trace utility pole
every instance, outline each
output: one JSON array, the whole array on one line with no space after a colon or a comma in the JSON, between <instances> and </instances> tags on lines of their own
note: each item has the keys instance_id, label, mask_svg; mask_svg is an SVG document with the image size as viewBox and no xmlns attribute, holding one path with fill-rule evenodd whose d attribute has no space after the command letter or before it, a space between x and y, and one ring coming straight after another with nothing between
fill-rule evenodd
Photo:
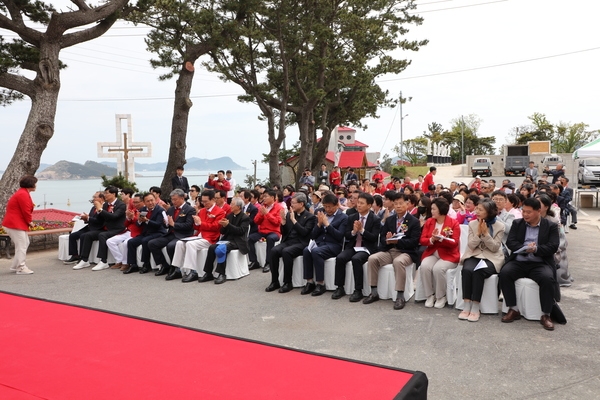
<instances>
[{"instance_id":1,"label":"utility pole","mask_svg":"<svg viewBox=\"0 0 600 400\"><path fill-rule=\"evenodd\" d=\"M461 116L461 138L462 142L461 149L461 164L464 164L465 162L464 156L465 158L464 151L464 119L462 115Z\"/></svg>"},{"instance_id":2,"label":"utility pole","mask_svg":"<svg viewBox=\"0 0 600 400\"><path fill-rule=\"evenodd\" d=\"M251 161L252 163L254 168L253 179L253 186L256 186L257 182L257 160L253 160Z\"/></svg>"},{"instance_id":3,"label":"utility pole","mask_svg":"<svg viewBox=\"0 0 600 400\"><path fill-rule=\"evenodd\" d=\"M401 165L404 165L404 159L403 154L404 156L403 139L403 122L402 101L402 91L400 91L400 103L399 107L400 115L400 159Z\"/></svg>"}]
</instances>

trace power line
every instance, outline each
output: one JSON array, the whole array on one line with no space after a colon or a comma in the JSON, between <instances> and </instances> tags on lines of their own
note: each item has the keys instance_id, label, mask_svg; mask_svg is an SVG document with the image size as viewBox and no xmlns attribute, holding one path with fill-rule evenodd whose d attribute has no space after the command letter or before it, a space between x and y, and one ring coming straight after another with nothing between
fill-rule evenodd
<instances>
[{"instance_id":1,"label":"power line","mask_svg":"<svg viewBox=\"0 0 600 400\"><path fill-rule=\"evenodd\" d=\"M472 4L460 6L451 7L439 9L431 10L420 11L410 12L413 14L418 14L436 12L449 10L456 9L472 7L491 4L505 2L509 0L494 0L496 1L492 1L483 3ZM427 4L431 4L433 3L429 3Z\"/></svg>"},{"instance_id":2,"label":"power line","mask_svg":"<svg viewBox=\"0 0 600 400\"><path fill-rule=\"evenodd\" d=\"M151 97L146 98L125 98L91 99L59 99L59 101L66 102L105 102L128 101L145 101L168 100L174 100L174 97ZM202 95L190 96L191 99L200 98L208 98L227 97L238 96L243 95L240 93L236 94L233 93L229 94L212 94Z\"/></svg>"},{"instance_id":3,"label":"power line","mask_svg":"<svg viewBox=\"0 0 600 400\"><path fill-rule=\"evenodd\" d=\"M451 74L459 73L491 68L530 62L559 57L581 53L600 49L599 47L592 48L557 54L522 60L491 65L478 67L474 67L465 69L435 73L414 76L385 79L376 81L380 82L386 82L402 80L415 79L427 77Z\"/></svg>"}]
</instances>

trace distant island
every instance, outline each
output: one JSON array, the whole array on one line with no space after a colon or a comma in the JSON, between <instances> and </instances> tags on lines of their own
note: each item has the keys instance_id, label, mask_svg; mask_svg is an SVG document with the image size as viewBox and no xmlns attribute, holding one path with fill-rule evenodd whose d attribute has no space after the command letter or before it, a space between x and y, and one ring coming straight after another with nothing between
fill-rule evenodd
<instances>
[{"instance_id":1,"label":"distant island","mask_svg":"<svg viewBox=\"0 0 600 400\"><path fill-rule=\"evenodd\" d=\"M62 160L53 165L44 164L45 169L40 166L40 172L36 173L37 178L43 180L86 179L98 179L103 175L110 177L117 175L116 162L103 162L87 161L82 164ZM203 159L194 157L187 160L185 167L185 171L202 171L233 170L245 170L246 168L236 163L229 157L223 157L215 159ZM164 172L167 166L167 162L152 163L145 164L136 162L135 167L136 173L149 172Z\"/></svg>"}]
</instances>

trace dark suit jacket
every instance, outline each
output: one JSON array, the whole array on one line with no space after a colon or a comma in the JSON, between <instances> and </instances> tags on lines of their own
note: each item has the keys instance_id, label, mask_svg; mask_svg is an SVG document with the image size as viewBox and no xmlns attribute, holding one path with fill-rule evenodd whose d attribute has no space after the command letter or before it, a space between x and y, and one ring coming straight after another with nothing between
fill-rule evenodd
<instances>
[{"instance_id":1,"label":"dark suit jacket","mask_svg":"<svg viewBox=\"0 0 600 400\"><path fill-rule=\"evenodd\" d=\"M381 226L380 219L370 210L364 224L364 232L362 235L362 247L366 247L371 254L377 252L379 235L380 234ZM357 212L348 217L345 235L346 240L345 243L345 249L356 246L357 235L352 235L353 226L355 221L359 221L361 215Z\"/></svg>"},{"instance_id":2,"label":"dark suit jacket","mask_svg":"<svg viewBox=\"0 0 600 400\"><path fill-rule=\"evenodd\" d=\"M348 216L338 209L331 223L327 227L323 226L319 227L316 223L311 234L311 239L314 239L317 244L330 244L342 246L346 229L348 218Z\"/></svg>"},{"instance_id":3,"label":"dark suit jacket","mask_svg":"<svg viewBox=\"0 0 600 400\"><path fill-rule=\"evenodd\" d=\"M254 223L254 219L258 213L258 209L254 204L250 203L249 203L246 211L246 215L248 215L250 219L250 234L257 232L258 232L258 225Z\"/></svg>"},{"instance_id":4,"label":"dark suit jacket","mask_svg":"<svg viewBox=\"0 0 600 400\"><path fill-rule=\"evenodd\" d=\"M558 225L542 217L540 224L537 249L534 255L541 257L545 263L554 268L557 268L554 259L554 255L557 251L559 246L559 230ZM527 224L524 219L516 219L513 223L507 239L506 244L512 253L508 261L514 260L517 256L516 251L523 247L525 241L526 229Z\"/></svg>"},{"instance_id":5,"label":"dark suit jacket","mask_svg":"<svg viewBox=\"0 0 600 400\"><path fill-rule=\"evenodd\" d=\"M250 224L250 220L249 216L242 212L238 213L237 215L232 212L227 214L225 218L230 221L226 227L221 227L221 232L222 236L221 240L228 241L233 244L232 248L238 248L242 254L248 254L247 237L248 231Z\"/></svg>"},{"instance_id":6,"label":"dark suit jacket","mask_svg":"<svg viewBox=\"0 0 600 400\"><path fill-rule=\"evenodd\" d=\"M380 237L380 251L386 251L395 248L410 256L413 262L419 263L419 245L421 234L421 228L419 220L408 212L402 224L407 224L407 229L404 237L397 241L397 243L387 243L386 236L388 232L396 233L398 214L393 214L387 218L381 230Z\"/></svg>"},{"instance_id":7,"label":"dark suit jacket","mask_svg":"<svg viewBox=\"0 0 600 400\"><path fill-rule=\"evenodd\" d=\"M174 222L174 227L169 227L168 232L173 231L174 236L178 239L180 239L194 235L194 221L193 216L196 215L196 211L194 207L193 207L187 203L184 203L177 218ZM175 207L170 207L167 211L167 215L173 217L175 213Z\"/></svg>"},{"instance_id":8,"label":"dark suit jacket","mask_svg":"<svg viewBox=\"0 0 600 400\"><path fill-rule=\"evenodd\" d=\"M87 220L89 230L94 231L103 230L104 226L104 221L102 217L97 212L95 207L92 207L88 215L88 222Z\"/></svg>"},{"instance_id":9,"label":"dark suit jacket","mask_svg":"<svg viewBox=\"0 0 600 400\"><path fill-rule=\"evenodd\" d=\"M565 187L562 193L562 195L566 206L567 204L573 200L573 189L569 187Z\"/></svg>"},{"instance_id":10,"label":"dark suit jacket","mask_svg":"<svg viewBox=\"0 0 600 400\"><path fill-rule=\"evenodd\" d=\"M358 213L357 209L355 208L347 208L345 212L348 217L352 216L353 215Z\"/></svg>"},{"instance_id":11,"label":"dark suit jacket","mask_svg":"<svg viewBox=\"0 0 600 400\"><path fill-rule=\"evenodd\" d=\"M282 231L282 238L281 242L287 245L300 244L307 246L310 240L310 236L317 222L316 217L305 209L300 215L296 215L296 222L294 225L290 219L291 210L286 216L286 223L281 227Z\"/></svg>"},{"instance_id":12,"label":"dark suit jacket","mask_svg":"<svg viewBox=\"0 0 600 400\"><path fill-rule=\"evenodd\" d=\"M182 181L180 181L178 176L177 175L172 178L172 188L173 190L179 188L183 190L186 194L188 193L190 189L187 178L184 176L182 176Z\"/></svg>"},{"instance_id":13,"label":"dark suit jacket","mask_svg":"<svg viewBox=\"0 0 600 400\"><path fill-rule=\"evenodd\" d=\"M125 203L119 199L116 199L112 212L108 212L109 207L109 203L105 202L103 205L103 209L98 215L104 222L104 227L109 231L122 231L126 229L124 225L126 217L125 213L127 207Z\"/></svg>"},{"instance_id":14,"label":"dark suit jacket","mask_svg":"<svg viewBox=\"0 0 600 400\"><path fill-rule=\"evenodd\" d=\"M159 233L163 234L167 233L167 229L163 217L162 212L166 210L160 206L156 205L151 214L149 221L141 224L137 222L138 225L142 227L142 231L141 236L151 235L152 234ZM142 212L144 211L148 212L147 207L143 207L140 211Z\"/></svg>"}]
</instances>

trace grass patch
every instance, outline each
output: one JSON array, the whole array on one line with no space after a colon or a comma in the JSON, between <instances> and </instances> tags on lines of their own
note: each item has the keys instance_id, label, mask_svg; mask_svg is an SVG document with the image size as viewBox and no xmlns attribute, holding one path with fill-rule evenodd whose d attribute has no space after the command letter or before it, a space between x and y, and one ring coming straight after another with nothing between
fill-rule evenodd
<instances>
[{"instance_id":1,"label":"grass patch","mask_svg":"<svg viewBox=\"0 0 600 400\"><path fill-rule=\"evenodd\" d=\"M428 172L429 174L429 167L427 166L407 166L406 169L407 174L414 180L419 176L417 175L421 175L425 176Z\"/></svg>"}]
</instances>

